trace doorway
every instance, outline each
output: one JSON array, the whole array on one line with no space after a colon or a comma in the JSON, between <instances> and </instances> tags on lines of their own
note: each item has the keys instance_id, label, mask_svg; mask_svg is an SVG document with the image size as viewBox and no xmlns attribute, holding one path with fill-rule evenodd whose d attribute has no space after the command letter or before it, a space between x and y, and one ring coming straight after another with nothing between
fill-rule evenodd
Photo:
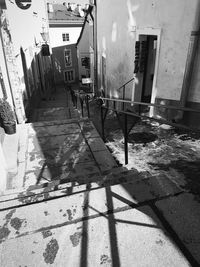
<instances>
[{"instance_id":1,"label":"doorway","mask_svg":"<svg viewBox=\"0 0 200 267\"><path fill-rule=\"evenodd\" d=\"M141 52L140 69L140 73L143 74L141 78L142 78L141 102L143 102L150 103L151 101L152 95L153 83L155 72L156 51L157 47L157 36L153 35L142 35L141 37L140 35L141 43Z\"/></svg>"},{"instance_id":2,"label":"doorway","mask_svg":"<svg viewBox=\"0 0 200 267\"><path fill-rule=\"evenodd\" d=\"M135 68L134 72L135 78L135 84L132 91L132 100L138 102L155 103L157 92L157 86L156 86L158 67L160 47L161 29L157 28L151 28L145 27L147 28L138 28L136 32L135 55ZM153 107L150 107L150 111L148 115L153 116ZM141 105L134 105L136 110L140 109ZM142 110L144 110L149 109L142 106Z\"/></svg>"}]
</instances>

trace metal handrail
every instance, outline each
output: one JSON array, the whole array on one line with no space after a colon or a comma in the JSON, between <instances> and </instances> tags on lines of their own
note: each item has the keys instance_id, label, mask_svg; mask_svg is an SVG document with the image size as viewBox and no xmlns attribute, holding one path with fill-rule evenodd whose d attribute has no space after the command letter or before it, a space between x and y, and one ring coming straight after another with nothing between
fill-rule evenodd
<instances>
[{"instance_id":1,"label":"metal handrail","mask_svg":"<svg viewBox=\"0 0 200 267\"><path fill-rule=\"evenodd\" d=\"M107 106L106 108L105 104L102 104L101 109L101 114L102 134L103 139L105 142L104 128L104 124L108 110L113 110L116 114L117 112L123 114L124 114L124 132L123 130L124 136L124 144L125 160L125 164L128 164L128 135L130 131L130 128L128 131L127 126L127 116L131 116L135 117L148 119L153 120L159 122L163 124L166 124L179 128L200 133L200 129L189 127L188 126L177 123L172 122L164 119L152 117L135 113L136 112L125 111L120 109L116 109L116 108L115 104L113 108ZM149 106L153 106L161 108L171 109L185 111L195 112L200 113L200 110L191 109L191 108L176 107L172 106L155 104L142 102L130 101L129 100L115 99L99 97L103 100L112 101L115 103L116 101L124 103L138 104L141 105ZM104 114L102 109L106 109L106 113ZM133 127L135 123L135 122L132 126Z\"/></svg>"},{"instance_id":2,"label":"metal handrail","mask_svg":"<svg viewBox=\"0 0 200 267\"><path fill-rule=\"evenodd\" d=\"M200 110L192 109L193 108L182 107L178 107L167 105L162 105L150 103L134 101L127 100L114 98L109 98L99 97L103 100L118 102L134 104L149 106L157 107L162 108L172 109L176 110L195 112L200 113Z\"/></svg>"},{"instance_id":3,"label":"metal handrail","mask_svg":"<svg viewBox=\"0 0 200 267\"><path fill-rule=\"evenodd\" d=\"M132 78L128 81L122 85L117 89L115 90L118 91L129 83L135 79L134 77Z\"/></svg>"}]
</instances>

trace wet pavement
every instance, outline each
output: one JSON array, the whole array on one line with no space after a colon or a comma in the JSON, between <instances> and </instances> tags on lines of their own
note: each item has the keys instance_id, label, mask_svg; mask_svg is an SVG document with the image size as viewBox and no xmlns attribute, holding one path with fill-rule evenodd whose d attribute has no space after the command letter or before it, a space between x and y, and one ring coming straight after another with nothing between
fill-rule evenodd
<instances>
[{"instance_id":1,"label":"wet pavement","mask_svg":"<svg viewBox=\"0 0 200 267\"><path fill-rule=\"evenodd\" d=\"M82 117L70 104L69 98L64 102L64 91L57 96L47 104L34 113L34 122L21 126L18 156L18 179L13 180L12 186L0 199L0 267L21 266L116 266L198 266L200 262L200 205L197 197L165 174L158 174L152 175L145 171L129 170L125 166L119 167L90 120ZM59 106L63 100L63 106Z\"/></svg>"}]
</instances>

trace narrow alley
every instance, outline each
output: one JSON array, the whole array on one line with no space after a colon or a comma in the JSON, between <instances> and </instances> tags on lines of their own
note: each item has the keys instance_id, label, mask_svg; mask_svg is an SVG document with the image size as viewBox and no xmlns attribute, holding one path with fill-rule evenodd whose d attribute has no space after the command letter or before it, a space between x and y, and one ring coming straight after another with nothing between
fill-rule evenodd
<instances>
[{"instance_id":1,"label":"narrow alley","mask_svg":"<svg viewBox=\"0 0 200 267\"><path fill-rule=\"evenodd\" d=\"M82 118L71 102L68 91L60 87L52 96L53 97L34 112L33 123L25 124L19 152L19 169L23 171L22 164L25 169L21 179L24 183L22 187L7 191L0 199L0 219L1 223L0 236L1 266L102 266L190 266L190 263L195 263L190 242L185 244L163 216L163 212L168 210L168 206L172 205L176 212L180 212L177 201L191 199L181 188L164 176L149 176L145 173L129 170L124 167L119 167L106 147L91 121L87 118ZM174 218L174 222L177 223L178 218Z\"/></svg>"},{"instance_id":2,"label":"narrow alley","mask_svg":"<svg viewBox=\"0 0 200 267\"><path fill-rule=\"evenodd\" d=\"M68 3L63 0L0 0L0 267L96 267L100 266L115 267L179 267L200 266L200 95L199 91L200 77L200 0L163 0L74 0Z\"/></svg>"}]
</instances>

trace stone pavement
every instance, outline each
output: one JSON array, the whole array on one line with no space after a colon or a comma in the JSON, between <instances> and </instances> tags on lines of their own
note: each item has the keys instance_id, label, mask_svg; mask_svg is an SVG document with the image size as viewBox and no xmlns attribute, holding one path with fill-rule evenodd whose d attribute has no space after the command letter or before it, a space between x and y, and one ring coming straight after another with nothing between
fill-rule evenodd
<instances>
[{"instance_id":1,"label":"stone pavement","mask_svg":"<svg viewBox=\"0 0 200 267\"><path fill-rule=\"evenodd\" d=\"M127 266L198 266L200 262L200 238L199 231L200 219L198 199L164 175L150 176L146 173L127 170L124 166L119 168L90 120L77 116L73 118L65 117L71 115L63 110L64 117L58 118L61 114L53 112L51 117L46 109L53 110L46 105L42 112L36 111L36 119L40 121L23 125L20 132L20 147L18 155L19 167L18 185L7 191L0 199L0 267L25 266L92 266Z\"/></svg>"}]
</instances>

